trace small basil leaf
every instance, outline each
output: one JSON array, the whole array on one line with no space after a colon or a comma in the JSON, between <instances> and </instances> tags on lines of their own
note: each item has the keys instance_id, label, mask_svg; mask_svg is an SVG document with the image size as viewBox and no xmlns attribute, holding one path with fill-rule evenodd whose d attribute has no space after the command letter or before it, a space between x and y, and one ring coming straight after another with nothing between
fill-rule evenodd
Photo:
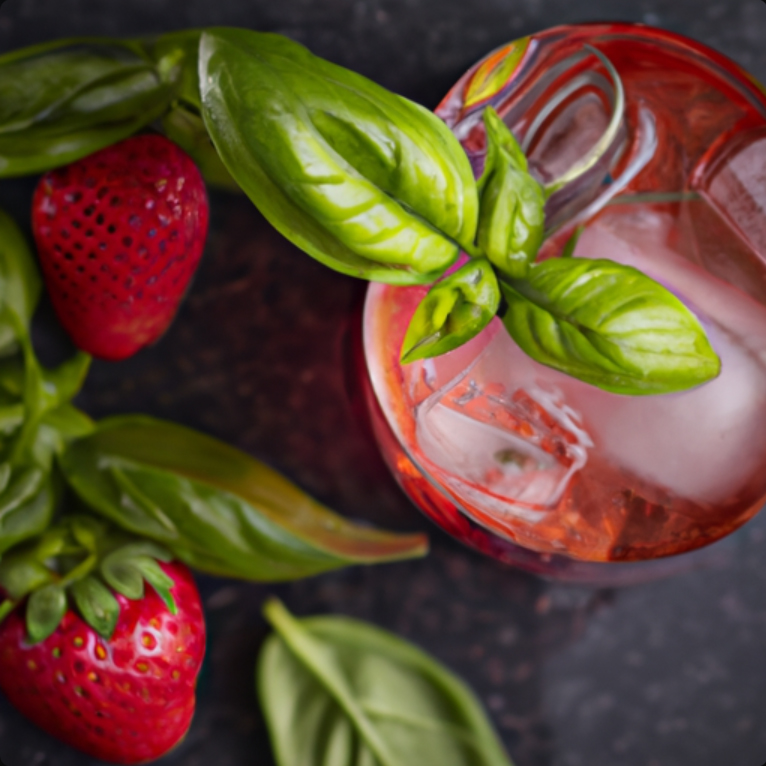
<instances>
[{"instance_id":1,"label":"small basil leaf","mask_svg":"<svg viewBox=\"0 0 766 766\"><path fill-rule=\"evenodd\" d=\"M431 288L419 305L411 320L403 343L401 357L402 363L409 363L417 359L437 356L457 348L481 332L496 314L500 300L500 290L492 266L484 258L472 260Z\"/></svg>"},{"instance_id":2,"label":"small basil leaf","mask_svg":"<svg viewBox=\"0 0 766 766\"><path fill-rule=\"evenodd\" d=\"M178 558L200 570L219 575L259 580L289 580L352 564L391 561L425 554L426 542L422 535L395 535L352 524L317 503L277 473L251 457L219 441L172 423L141 417L120 417L103 420L94 434L71 443L59 461L67 482L88 506L129 531L162 543Z\"/></svg>"},{"instance_id":3,"label":"small basil leaf","mask_svg":"<svg viewBox=\"0 0 766 766\"><path fill-rule=\"evenodd\" d=\"M528 162L523 150L513 134L493 107L488 105L481 114L484 123L486 144L484 168L477 183L480 193L484 189L489 179L499 166L509 165L514 169L526 173L528 169Z\"/></svg>"},{"instance_id":4,"label":"small basil leaf","mask_svg":"<svg viewBox=\"0 0 766 766\"><path fill-rule=\"evenodd\" d=\"M257 665L257 687L278 766L355 766L362 764L385 766L511 766L476 697L457 677L417 648L391 634L358 621L337 617L294 619L279 602L270 601L263 610L277 632L267 639Z\"/></svg>"},{"instance_id":5,"label":"small basil leaf","mask_svg":"<svg viewBox=\"0 0 766 766\"><path fill-rule=\"evenodd\" d=\"M0 178L41 172L69 163L125 138L159 117L168 107L173 96L173 84L165 82L157 68L137 44L116 40L92 38L57 41L20 50L0 56Z\"/></svg>"},{"instance_id":6,"label":"small basil leaf","mask_svg":"<svg viewBox=\"0 0 766 766\"><path fill-rule=\"evenodd\" d=\"M271 223L300 248L327 265L346 274L396 284L431 283L458 255L458 245L472 249L477 219L476 189L468 159L452 133L435 115L352 72L315 57L303 47L280 36L233 29L206 30L200 42L200 77L203 118L214 144L232 176Z\"/></svg>"},{"instance_id":7,"label":"small basil leaf","mask_svg":"<svg viewBox=\"0 0 766 766\"><path fill-rule=\"evenodd\" d=\"M38 643L49 637L57 628L67 609L67 600L65 590L57 584L51 584L34 591L30 596L27 604L26 621L28 637L32 643Z\"/></svg>"},{"instance_id":8,"label":"small basil leaf","mask_svg":"<svg viewBox=\"0 0 766 766\"><path fill-rule=\"evenodd\" d=\"M88 576L76 582L71 586L71 593L77 608L86 623L102 636L107 639L111 637L119 618L120 610L119 604L112 593L95 576Z\"/></svg>"},{"instance_id":9,"label":"small basil leaf","mask_svg":"<svg viewBox=\"0 0 766 766\"><path fill-rule=\"evenodd\" d=\"M720 370L720 362L696 317L669 291L637 270L611 261L569 258L549 260L532 266L527 280L501 281L501 289L507 303L503 321L512 338L531 358L610 392L635 395L657 394L684 390L701 384L717 376Z\"/></svg>"},{"instance_id":10,"label":"small basil leaf","mask_svg":"<svg viewBox=\"0 0 766 766\"><path fill-rule=\"evenodd\" d=\"M511 132L493 109L489 107L483 112L487 139L487 152L484 171L479 183L481 191L477 244L501 273L513 278L523 278L537 255L544 238L545 200L542 188L527 171L526 158Z\"/></svg>"}]
</instances>

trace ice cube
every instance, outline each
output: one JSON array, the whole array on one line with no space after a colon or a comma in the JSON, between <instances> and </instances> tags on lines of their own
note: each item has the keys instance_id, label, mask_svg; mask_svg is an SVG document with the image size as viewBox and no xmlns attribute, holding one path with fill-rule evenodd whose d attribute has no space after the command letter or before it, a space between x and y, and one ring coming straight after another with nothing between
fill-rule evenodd
<instances>
[{"instance_id":1,"label":"ice cube","mask_svg":"<svg viewBox=\"0 0 766 766\"><path fill-rule=\"evenodd\" d=\"M590 226L579 241L576 256L607 257L639 268L672 288L702 318L711 341L723 363L720 377L691 391L676 394L645 397L627 397L596 393L577 384L566 388L569 404L579 411L599 450L611 461L635 475L666 488L678 496L707 505L717 503L737 492L758 469L766 457L766 429L762 426L766 405L766 308L740 290L705 271L673 249L689 245L674 238L674 216L650 206L615 206ZM705 207L703 200L693 204Z\"/></svg>"},{"instance_id":2,"label":"ice cube","mask_svg":"<svg viewBox=\"0 0 766 766\"><path fill-rule=\"evenodd\" d=\"M520 375L521 367L512 363L519 352L501 327L473 364L417 406L416 415L418 444L441 478L461 494L490 503L496 512L533 515L558 503L572 476L587 462L587 451L593 442L577 422L575 413L564 405L559 390L541 386L530 376ZM513 370L513 385L507 385L509 370Z\"/></svg>"}]
</instances>

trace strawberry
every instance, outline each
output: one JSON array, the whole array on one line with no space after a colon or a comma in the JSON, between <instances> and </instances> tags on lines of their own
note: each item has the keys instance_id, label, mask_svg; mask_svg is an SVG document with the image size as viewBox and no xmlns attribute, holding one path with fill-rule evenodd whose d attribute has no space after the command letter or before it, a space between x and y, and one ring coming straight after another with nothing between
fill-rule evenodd
<instances>
[{"instance_id":1,"label":"strawberry","mask_svg":"<svg viewBox=\"0 0 766 766\"><path fill-rule=\"evenodd\" d=\"M45 174L38 183L33 199L32 224L45 282L58 317L76 345L100 359L121 360L161 337L171 322L201 256L208 228L208 204L203 178L194 163L179 147L160 135L137 135L74 163Z\"/></svg>"},{"instance_id":2,"label":"strawberry","mask_svg":"<svg viewBox=\"0 0 766 766\"><path fill-rule=\"evenodd\" d=\"M8 592L35 588L26 603L26 619L22 608L11 611L0 626L0 687L14 706L44 730L93 757L115 763L140 763L160 757L182 740L190 724L195 708L195 685L205 649L205 624L198 591L188 568L180 563L158 562L148 554L163 554L161 549L146 541L106 547L112 552L104 556L96 551L102 545L90 546L100 561L100 580L86 564L95 558L89 554L67 574L51 579L45 577L52 541L59 532L54 532L32 547L12 555L0 565L0 579ZM78 611L66 606L51 618L57 600L50 595L63 589ZM72 566L71 522L58 550ZM124 591L111 594L104 581ZM142 576L154 586L144 590ZM85 529L95 527L87 521Z\"/></svg>"}]
</instances>

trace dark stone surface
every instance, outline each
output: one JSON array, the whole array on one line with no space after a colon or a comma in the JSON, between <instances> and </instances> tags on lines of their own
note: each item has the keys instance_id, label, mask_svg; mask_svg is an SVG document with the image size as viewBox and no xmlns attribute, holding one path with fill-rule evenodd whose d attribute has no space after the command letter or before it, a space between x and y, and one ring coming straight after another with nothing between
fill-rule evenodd
<instances>
[{"instance_id":1,"label":"dark stone surface","mask_svg":"<svg viewBox=\"0 0 766 766\"><path fill-rule=\"evenodd\" d=\"M199 711L187 741L160 763L170 766L267 766L273 762L253 691L253 666L266 629L259 610L266 593L277 592L297 614L342 613L370 620L420 644L465 678L483 699L517 766L759 766L766 758L766 574L763 566L766 520L762 515L722 545L707 567L666 580L614 591L545 583L469 552L421 519L390 479L367 433L351 363L353 330L364 285L325 270L283 241L242 197L213 195L213 230L202 267L177 321L159 345L120 365L96 364L80 402L93 416L137 410L176 420L220 436L274 465L338 511L394 528L427 530L434 548L426 560L368 569L354 569L277 587L201 579L209 617L209 650L200 685ZM278 3L250 0L7 0L0 11L0 51L66 34L136 34L212 24L243 25L285 33L308 44L313 50L431 106L466 67L498 43L558 23L610 18L649 22L695 37L727 53L766 81L766 5L758 0L599 0L585 4L558 0L300 0ZM44 736L0 700L0 758L9 766L96 766L94 762ZM0 184L0 202L25 218L32 186L28 181ZM59 352L65 346L50 316L43 311L36 336L42 348Z\"/></svg>"}]
</instances>

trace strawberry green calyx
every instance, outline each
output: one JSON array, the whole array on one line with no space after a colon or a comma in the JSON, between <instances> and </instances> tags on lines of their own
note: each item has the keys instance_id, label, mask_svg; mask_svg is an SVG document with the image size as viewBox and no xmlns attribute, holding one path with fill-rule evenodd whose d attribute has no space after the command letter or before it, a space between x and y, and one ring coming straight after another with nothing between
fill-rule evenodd
<instances>
[{"instance_id":1,"label":"strawberry green calyx","mask_svg":"<svg viewBox=\"0 0 766 766\"><path fill-rule=\"evenodd\" d=\"M115 593L131 600L141 600L145 594L145 582L152 586L171 614L177 614L177 606L171 592L173 581L162 569L157 562L169 562L173 558L164 548L152 542L129 537L97 519L80 515L66 517L38 538L14 550L0 562L0 585L6 593L6 599L0 605L0 621L26 598L26 624L30 643L43 641L55 632L69 607L73 606L85 622L104 638L111 638L118 620L120 609Z\"/></svg>"}]
</instances>

